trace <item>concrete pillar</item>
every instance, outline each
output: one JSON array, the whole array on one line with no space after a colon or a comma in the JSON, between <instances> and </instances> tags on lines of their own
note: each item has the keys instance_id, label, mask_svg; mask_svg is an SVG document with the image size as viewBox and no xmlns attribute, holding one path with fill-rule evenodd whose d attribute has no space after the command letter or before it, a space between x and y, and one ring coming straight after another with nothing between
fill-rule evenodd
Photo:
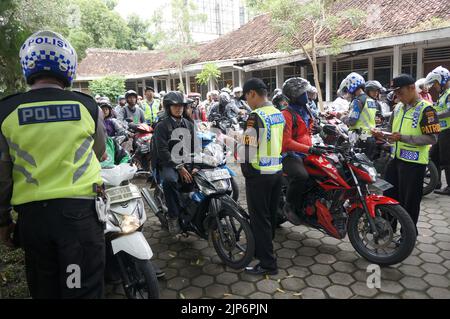
<instances>
[{"instance_id":1,"label":"concrete pillar","mask_svg":"<svg viewBox=\"0 0 450 319\"><path fill-rule=\"evenodd\" d=\"M156 78L153 78L153 87L155 91L155 93L158 93L159 92L157 80Z\"/></svg>"},{"instance_id":2,"label":"concrete pillar","mask_svg":"<svg viewBox=\"0 0 450 319\"><path fill-rule=\"evenodd\" d=\"M424 56L424 47L420 46L417 49L417 79L419 79L425 77L424 70L424 60L423 62Z\"/></svg>"},{"instance_id":3,"label":"concrete pillar","mask_svg":"<svg viewBox=\"0 0 450 319\"><path fill-rule=\"evenodd\" d=\"M374 60L373 56L369 56L368 59L368 80L374 80Z\"/></svg>"},{"instance_id":4,"label":"concrete pillar","mask_svg":"<svg viewBox=\"0 0 450 319\"><path fill-rule=\"evenodd\" d=\"M306 66L301 66L300 71L301 77L305 79L306 79L307 71Z\"/></svg>"},{"instance_id":5,"label":"concrete pillar","mask_svg":"<svg viewBox=\"0 0 450 319\"><path fill-rule=\"evenodd\" d=\"M186 72L185 79L185 93L187 94L191 93L190 86L190 78L189 73Z\"/></svg>"},{"instance_id":6,"label":"concrete pillar","mask_svg":"<svg viewBox=\"0 0 450 319\"><path fill-rule=\"evenodd\" d=\"M283 84L284 76L284 70L282 66L281 65L276 67L276 86L277 88L281 88Z\"/></svg>"},{"instance_id":7,"label":"concrete pillar","mask_svg":"<svg viewBox=\"0 0 450 319\"><path fill-rule=\"evenodd\" d=\"M393 76L394 78L401 74L401 68L402 62L401 49L399 45L397 45L393 47L394 51L393 60Z\"/></svg>"},{"instance_id":8,"label":"concrete pillar","mask_svg":"<svg viewBox=\"0 0 450 319\"><path fill-rule=\"evenodd\" d=\"M329 54L326 58L325 71L325 77L326 75L325 84L326 96L325 100L328 102L332 101L333 94L332 75L333 75L332 68L332 58Z\"/></svg>"},{"instance_id":9,"label":"concrete pillar","mask_svg":"<svg viewBox=\"0 0 450 319\"><path fill-rule=\"evenodd\" d=\"M245 82L245 72L241 70L239 70L238 73L238 82L240 87L244 87L243 86Z\"/></svg>"}]
</instances>

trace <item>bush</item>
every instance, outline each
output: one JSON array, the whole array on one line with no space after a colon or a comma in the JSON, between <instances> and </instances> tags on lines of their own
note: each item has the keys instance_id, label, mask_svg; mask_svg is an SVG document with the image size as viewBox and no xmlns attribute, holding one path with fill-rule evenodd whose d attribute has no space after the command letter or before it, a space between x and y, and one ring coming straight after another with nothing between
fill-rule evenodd
<instances>
[{"instance_id":1,"label":"bush","mask_svg":"<svg viewBox=\"0 0 450 319\"><path fill-rule=\"evenodd\" d=\"M89 83L89 89L94 96L98 94L99 95L108 97L113 103L121 94L122 96L125 92L125 79L121 77L114 76L106 77L100 79L94 80Z\"/></svg>"}]
</instances>

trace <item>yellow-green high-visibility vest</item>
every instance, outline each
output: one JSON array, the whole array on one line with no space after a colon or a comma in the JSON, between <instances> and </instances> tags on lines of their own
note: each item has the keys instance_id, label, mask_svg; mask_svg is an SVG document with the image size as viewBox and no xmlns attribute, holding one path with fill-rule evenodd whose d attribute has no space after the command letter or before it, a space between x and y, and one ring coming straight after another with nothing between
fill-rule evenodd
<instances>
[{"instance_id":1,"label":"yellow-green high-visibility vest","mask_svg":"<svg viewBox=\"0 0 450 319\"><path fill-rule=\"evenodd\" d=\"M447 103L447 99L449 98L450 94L450 88L443 92L439 98L438 102L436 104L435 108L438 113L444 112L448 110L449 107ZM442 131L450 128L450 117L446 117L448 118L440 119L441 132Z\"/></svg>"},{"instance_id":2,"label":"yellow-green high-visibility vest","mask_svg":"<svg viewBox=\"0 0 450 319\"><path fill-rule=\"evenodd\" d=\"M146 100L142 102L142 104L144 112L144 116L146 121L151 124L157 119L157 115L159 111L160 103L160 101L154 98L151 104Z\"/></svg>"},{"instance_id":3,"label":"yellow-green high-visibility vest","mask_svg":"<svg viewBox=\"0 0 450 319\"><path fill-rule=\"evenodd\" d=\"M96 124L89 110L79 101L65 101L25 102L14 109L3 121L0 128L9 146L9 150L13 165L13 191L11 201L12 206L31 202L62 198L95 197L94 184L101 185L103 184L100 174L100 164L93 150L94 138L96 130Z\"/></svg>"},{"instance_id":4,"label":"yellow-green high-visibility vest","mask_svg":"<svg viewBox=\"0 0 450 319\"><path fill-rule=\"evenodd\" d=\"M261 119L264 125L264 131L263 136L260 136L260 143L256 152L256 156L251 162L253 168L259 171L269 173L276 173L282 170L281 158L282 160L281 153L282 147L283 133L285 122L284 118L281 112L272 105L268 105L257 109L252 112L257 114Z\"/></svg>"},{"instance_id":5,"label":"yellow-green high-visibility vest","mask_svg":"<svg viewBox=\"0 0 450 319\"><path fill-rule=\"evenodd\" d=\"M359 118L355 125L348 127L352 130L356 130L360 129L365 133L370 134L371 129L376 127L376 120L375 122L376 117L377 109L375 101L371 98L367 97Z\"/></svg>"},{"instance_id":6,"label":"yellow-green high-visibility vest","mask_svg":"<svg viewBox=\"0 0 450 319\"><path fill-rule=\"evenodd\" d=\"M433 105L425 100L421 100L416 103L416 105L405 112L404 103L399 103L394 111L393 118L392 132L398 132L404 135L419 136L423 134L420 126L423 116L423 111L428 107ZM431 146L427 145L420 146L418 145L413 145L399 141L398 140L393 148L391 156L404 161L409 162L428 165L429 161L429 153Z\"/></svg>"}]
</instances>

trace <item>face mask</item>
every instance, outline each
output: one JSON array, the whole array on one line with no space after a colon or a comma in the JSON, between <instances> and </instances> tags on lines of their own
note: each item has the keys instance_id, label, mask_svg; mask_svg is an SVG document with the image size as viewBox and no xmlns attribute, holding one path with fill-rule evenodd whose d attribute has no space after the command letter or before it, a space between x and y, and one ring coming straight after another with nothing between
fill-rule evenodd
<instances>
[{"instance_id":1,"label":"face mask","mask_svg":"<svg viewBox=\"0 0 450 319\"><path fill-rule=\"evenodd\" d=\"M308 98L307 93L303 93L305 94L300 95L295 102L297 104L300 106L306 106L308 103Z\"/></svg>"}]
</instances>

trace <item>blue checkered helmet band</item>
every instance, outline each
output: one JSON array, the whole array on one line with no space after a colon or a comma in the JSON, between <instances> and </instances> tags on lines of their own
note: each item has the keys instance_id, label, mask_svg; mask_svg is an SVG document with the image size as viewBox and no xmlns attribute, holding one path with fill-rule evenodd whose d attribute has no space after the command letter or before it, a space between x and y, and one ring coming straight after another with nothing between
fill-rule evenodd
<instances>
[{"instance_id":1,"label":"blue checkered helmet band","mask_svg":"<svg viewBox=\"0 0 450 319\"><path fill-rule=\"evenodd\" d=\"M432 71L432 72L437 74L441 76L440 86L445 86L446 84L450 79L450 71L447 69L441 66L438 67Z\"/></svg>"},{"instance_id":2,"label":"blue checkered helmet band","mask_svg":"<svg viewBox=\"0 0 450 319\"><path fill-rule=\"evenodd\" d=\"M22 46L20 53L20 59L23 73L25 78L29 84L34 76L43 72L52 74L65 82L66 86L71 86L76 74L77 64L77 55L74 49L67 40L60 35L51 31L39 31L28 38Z\"/></svg>"},{"instance_id":3,"label":"blue checkered helmet band","mask_svg":"<svg viewBox=\"0 0 450 319\"><path fill-rule=\"evenodd\" d=\"M356 92L358 88L359 88L366 83L364 79L360 74L353 72L348 75L346 79L347 81L347 86L348 92L352 94Z\"/></svg>"}]
</instances>

